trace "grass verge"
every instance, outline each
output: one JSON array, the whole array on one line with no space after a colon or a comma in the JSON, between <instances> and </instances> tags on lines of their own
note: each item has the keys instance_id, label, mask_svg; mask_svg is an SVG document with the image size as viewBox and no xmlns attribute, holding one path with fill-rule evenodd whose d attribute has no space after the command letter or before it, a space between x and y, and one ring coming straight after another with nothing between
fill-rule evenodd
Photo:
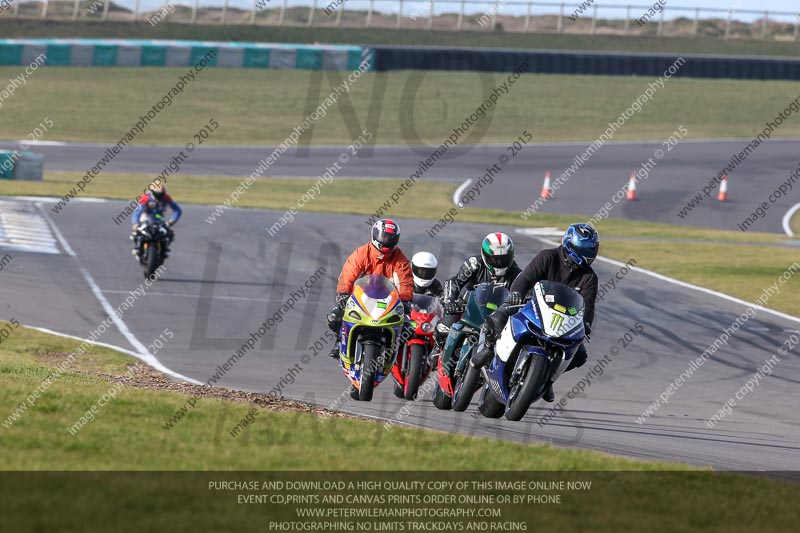
<instances>
[{"instance_id":1,"label":"grass verge","mask_svg":"<svg viewBox=\"0 0 800 533\"><path fill-rule=\"evenodd\" d=\"M185 394L157 389L169 386L164 378L160 386L140 388L141 383L153 384L152 377L139 374L94 415L94 419L73 436L66 430L112 388L115 376L121 376L136 360L104 348L97 348L78 359L73 370L57 380L9 428L0 426L0 443L4 451L0 460L0 470L269 470L274 469L339 470L348 468L349 445L361 444L382 449L382 454L366 454L358 465L358 470L405 470L448 469L519 470L689 470L689 466L632 460L589 451L559 449L544 445L527 445L395 426L387 431L382 424L272 399L234 396L234 401L218 398L202 397L194 408L169 430L163 428L165 421L188 400ZM0 350L0 410L5 420L53 370L52 364L62 361L81 343L53 336L8 323L1 326L14 329ZM263 405L255 421L234 438L227 432L249 413L248 399ZM403 443L414 446L415 452L411 457ZM188 393L196 390L185 384Z\"/></svg>"},{"instance_id":2,"label":"grass verge","mask_svg":"<svg viewBox=\"0 0 800 533\"><path fill-rule=\"evenodd\" d=\"M26 139L46 118L54 122L42 139L81 142L115 143L160 100L186 69L49 67L38 70L4 105L0 139ZM274 71L231 69L208 69L152 121L136 139L136 144L185 144L213 118L220 124L207 142L215 144L276 145L284 141L313 109L306 110L307 93L319 89L321 102L332 90L327 75L321 79L308 71ZM351 137L347 124L356 130L371 127L377 144L440 144L483 102L482 83L490 89L503 83L507 76L488 73L398 71L366 74L350 86L350 90L314 124L311 144L346 144ZM461 143L509 142L528 130L536 142L593 141L640 96L652 79L627 77L524 75L501 98L491 113L474 125L472 135ZM666 139L683 123L691 138L751 137L764 128L764 123L797 97L797 83L776 81L674 79L615 133L615 140ZM800 136L800 121L786 121L777 133L781 136ZM19 67L0 67L0 80L19 75ZM53 106L56 101L69 101L69 106Z\"/></svg>"},{"instance_id":3,"label":"grass verge","mask_svg":"<svg viewBox=\"0 0 800 533\"><path fill-rule=\"evenodd\" d=\"M212 491L210 481L325 480L353 481L446 480L591 480L592 490L562 496L592 519L592 531L616 531L632 522L650 531L747 532L758 514L759 527L775 531L792 531L796 523L796 508L790 504L798 494L798 485L774 480L699 471L682 465L630 460L591 451L560 449L544 445L529 445L400 427L385 430L381 424L275 400L256 408L259 416L235 439L226 430L255 408L238 397L234 399L204 398L170 431L163 429L164 419L187 402L186 394L157 390L170 382L138 372L94 416L93 421L72 437L65 429L115 387L122 370L136 362L103 347L91 350L40 396L34 406L9 428L0 427L0 468L7 471L0 479L0 492L9 509L0 520L10 530L30 529L35 522L39 530L86 531L88 516L93 524L119 523L116 531L158 530L167 522L176 531L220 530L263 531L266 519L302 522L294 509L308 506L266 501L257 505L242 505L239 495L253 494L252 490ZM0 348L0 413L11 412L53 371L53 366L78 347L78 342L43 334L23 327L14 329ZM504 519L554 527L560 531L585 531L585 522L561 511L561 505L497 505ZM90 472L86 470L157 471L162 472ZM525 471L544 471L532 477ZM39 511L46 500L48 513ZM0 322L0 330L14 325ZM312 471L305 475L287 470ZM342 508L325 504L313 507ZM318 492L304 489L304 496ZM13 473L8 470L42 471Z\"/></svg>"},{"instance_id":4,"label":"grass verge","mask_svg":"<svg viewBox=\"0 0 800 533\"><path fill-rule=\"evenodd\" d=\"M603 238L603 255L625 262L635 257L638 266L748 300L755 300L764 288L772 284L797 258L796 249L775 247L786 239L776 234L714 230L646 222L607 218L598 223L598 228ZM393 180L355 180L337 179L324 187L324 192L302 210L370 216L398 186ZM456 184L421 181L405 194L401 203L391 208L384 215L437 221L452 207L451 200ZM241 197L237 206L284 211L295 204L316 180L291 178L259 180ZM181 176L170 180L170 192L182 202L216 205L243 181L236 177ZM555 226L562 228L583 218L578 216L537 214L524 221L518 214L497 210L469 208L454 217L456 221L527 227ZM125 174L100 174L90 185L86 195L127 200L133 199L151 181L149 176ZM7 182L2 190L5 194L61 196L81 177L75 173L49 173L43 182ZM793 297L798 281L792 278L780 293L770 299L769 307L800 316L800 301ZM366 188L375 200L369 203L352 191ZM440 235L447 237L446 228Z\"/></svg>"},{"instance_id":5,"label":"grass verge","mask_svg":"<svg viewBox=\"0 0 800 533\"><path fill-rule=\"evenodd\" d=\"M797 249L760 246L733 247L729 244L705 243L687 243L639 242L611 241L605 240L602 246L603 255L625 261L621 258L635 258L638 262L637 266L690 283L705 287L752 302L759 298L765 289L776 283L789 267L798 261ZM770 297L767 307L800 317L800 301L797 297L800 282L795 275L775 294Z\"/></svg>"}]
</instances>

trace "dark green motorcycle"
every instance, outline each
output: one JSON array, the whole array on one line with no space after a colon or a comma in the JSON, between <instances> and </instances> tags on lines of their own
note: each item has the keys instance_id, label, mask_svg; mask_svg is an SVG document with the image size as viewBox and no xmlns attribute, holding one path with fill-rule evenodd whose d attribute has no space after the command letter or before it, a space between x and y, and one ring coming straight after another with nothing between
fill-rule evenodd
<instances>
[{"instance_id":1,"label":"dark green motorcycle","mask_svg":"<svg viewBox=\"0 0 800 533\"><path fill-rule=\"evenodd\" d=\"M447 410L452 408L460 412L466 409L479 384L474 384L474 389L467 394L467 388L463 387L463 377L469 367L468 363L472 349L478 342L481 327L486 317L504 303L509 291L504 286L486 282L477 285L468 294L465 311L460 320L451 327L437 365L437 379L433 394L433 403L438 409ZM462 377L462 386L458 387L458 379ZM471 390L473 385L466 383Z\"/></svg>"}]
</instances>

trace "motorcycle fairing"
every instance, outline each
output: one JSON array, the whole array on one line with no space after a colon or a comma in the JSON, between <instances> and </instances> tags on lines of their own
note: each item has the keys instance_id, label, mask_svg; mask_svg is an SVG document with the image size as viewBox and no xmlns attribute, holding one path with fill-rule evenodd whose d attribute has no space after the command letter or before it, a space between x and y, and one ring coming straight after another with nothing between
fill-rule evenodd
<instances>
[{"instance_id":1,"label":"motorcycle fairing","mask_svg":"<svg viewBox=\"0 0 800 533\"><path fill-rule=\"evenodd\" d=\"M585 305L582 298L577 292L563 284L545 281L535 283L534 292L535 297L521 311L530 318L531 313L539 316L541 320L533 320L540 332L549 338L559 338L563 341L572 341L584 338L583 318ZM533 305L537 306L534 312Z\"/></svg>"},{"instance_id":2,"label":"motorcycle fairing","mask_svg":"<svg viewBox=\"0 0 800 533\"><path fill-rule=\"evenodd\" d=\"M359 359L358 344L353 341L361 329L372 329L377 335L388 334L387 346L393 346L392 357L386 357L383 367L377 370L375 380L376 384L380 383L389 375L397 354L397 341L400 336L404 317L404 310L395 288L386 277L374 275L366 275L355 282L353 292L347 302L339 335L340 364L345 374L356 388L360 388L361 368L355 364ZM352 353L348 348L352 346Z\"/></svg>"},{"instance_id":3,"label":"motorcycle fairing","mask_svg":"<svg viewBox=\"0 0 800 533\"><path fill-rule=\"evenodd\" d=\"M495 356L484 370L487 383L495 397L504 404L508 402L509 388L508 379L512 373L509 365L519 366L532 357L542 357L552 361L564 359L554 370L553 378L557 379L569 363L585 335L583 320L584 307L582 298L578 293L566 286L559 283L543 281L536 284L534 289L535 297L509 318L495 345Z\"/></svg>"}]
</instances>

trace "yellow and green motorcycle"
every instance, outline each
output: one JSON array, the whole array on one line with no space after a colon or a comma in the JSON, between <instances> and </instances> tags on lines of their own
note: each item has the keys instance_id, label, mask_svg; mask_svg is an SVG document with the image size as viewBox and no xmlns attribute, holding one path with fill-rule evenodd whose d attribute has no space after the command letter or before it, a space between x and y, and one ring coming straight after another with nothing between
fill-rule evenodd
<instances>
[{"instance_id":1,"label":"yellow and green motorcycle","mask_svg":"<svg viewBox=\"0 0 800 533\"><path fill-rule=\"evenodd\" d=\"M396 287L388 278L378 275L366 275L356 281L351 295L346 304L339 334L339 358L343 371L358 393L358 401L371 401L375 387L389 375L397 354L400 335L404 321L405 311Z\"/></svg>"}]
</instances>

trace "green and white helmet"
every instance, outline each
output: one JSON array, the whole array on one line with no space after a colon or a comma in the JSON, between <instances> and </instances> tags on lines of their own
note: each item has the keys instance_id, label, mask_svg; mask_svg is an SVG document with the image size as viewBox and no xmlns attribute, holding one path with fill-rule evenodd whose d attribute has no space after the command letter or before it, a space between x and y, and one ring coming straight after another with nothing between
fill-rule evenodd
<instances>
[{"instance_id":1,"label":"green and white helmet","mask_svg":"<svg viewBox=\"0 0 800 533\"><path fill-rule=\"evenodd\" d=\"M484 263L493 277L503 276L514 261L514 246L513 242L507 234L497 232L488 234L484 239L482 243L481 252L482 258Z\"/></svg>"}]
</instances>

